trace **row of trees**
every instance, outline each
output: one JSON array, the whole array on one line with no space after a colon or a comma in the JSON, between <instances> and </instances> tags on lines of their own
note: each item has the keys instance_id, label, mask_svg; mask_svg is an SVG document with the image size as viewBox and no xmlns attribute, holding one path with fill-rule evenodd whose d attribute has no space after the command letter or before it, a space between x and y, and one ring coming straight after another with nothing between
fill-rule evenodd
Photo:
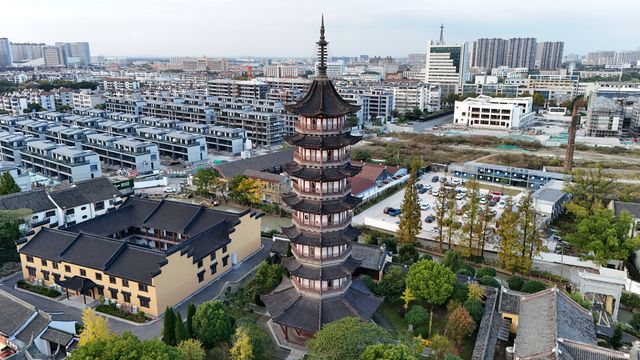
<instances>
[{"instance_id":1,"label":"row of trees","mask_svg":"<svg viewBox=\"0 0 640 360\"><path fill-rule=\"evenodd\" d=\"M262 195L261 191L262 185L261 181L241 175L236 176L230 179L228 184L224 181L219 173L214 168L201 168L194 174L193 181L197 194L204 197L216 197L219 193L227 202L227 196L226 192L228 191L229 198L235 202L245 206L250 206L262 203Z\"/></svg>"}]
</instances>

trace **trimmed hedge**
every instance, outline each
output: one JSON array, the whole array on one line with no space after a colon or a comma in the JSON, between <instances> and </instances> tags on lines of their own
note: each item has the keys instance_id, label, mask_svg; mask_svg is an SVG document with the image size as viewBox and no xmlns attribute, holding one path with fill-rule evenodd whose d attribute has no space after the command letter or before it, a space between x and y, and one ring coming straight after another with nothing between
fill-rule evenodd
<instances>
[{"instance_id":1,"label":"trimmed hedge","mask_svg":"<svg viewBox=\"0 0 640 360\"><path fill-rule=\"evenodd\" d=\"M489 276L482 276L478 281L481 285L493 287L499 289L501 288L501 286L497 280L493 277Z\"/></svg>"},{"instance_id":2,"label":"trimmed hedge","mask_svg":"<svg viewBox=\"0 0 640 360\"><path fill-rule=\"evenodd\" d=\"M632 309L639 309L640 307L640 296L637 295L632 293L624 292L623 291L621 298L621 303L626 306Z\"/></svg>"},{"instance_id":3,"label":"trimmed hedge","mask_svg":"<svg viewBox=\"0 0 640 360\"><path fill-rule=\"evenodd\" d=\"M546 286L542 282L534 280L527 280L529 281L525 281L521 288L521 292L532 294L546 289Z\"/></svg>"},{"instance_id":4,"label":"trimmed hedge","mask_svg":"<svg viewBox=\"0 0 640 360\"><path fill-rule=\"evenodd\" d=\"M17 287L26 290L42 295L52 298L58 298L61 294L59 291L43 286L32 284L20 279L17 283Z\"/></svg>"},{"instance_id":5,"label":"trimmed hedge","mask_svg":"<svg viewBox=\"0 0 640 360\"><path fill-rule=\"evenodd\" d=\"M510 289L517 291L520 291L525 282L525 280L517 275L512 275L514 276L510 276L507 280L507 283Z\"/></svg>"},{"instance_id":6,"label":"trimmed hedge","mask_svg":"<svg viewBox=\"0 0 640 360\"><path fill-rule=\"evenodd\" d=\"M486 277L484 276L494 277L496 276L496 272L495 268L489 267L483 267L476 272L476 277L479 278Z\"/></svg>"}]
</instances>

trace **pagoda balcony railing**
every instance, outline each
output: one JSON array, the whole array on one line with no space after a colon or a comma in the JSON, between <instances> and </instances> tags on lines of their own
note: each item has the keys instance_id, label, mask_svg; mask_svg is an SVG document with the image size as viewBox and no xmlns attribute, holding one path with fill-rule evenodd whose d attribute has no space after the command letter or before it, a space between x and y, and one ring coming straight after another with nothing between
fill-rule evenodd
<instances>
[{"instance_id":1,"label":"pagoda balcony railing","mask_svg":"<svg viewBox=\"0 0 640 360\"><path fill-rule=\"evenodd\" d=\"M343 292L347 288L351 285L352 280L350 278L346 281L339 287L334 287L322 289L315 288L311 287L305 287L297 280L293 277L291 277L291 281L298 290L304 294L318 297L324 295L337 295Z\"/></svg>"},{"instance_id":2,"label":"pagoda balcony railing","mask_svg":"<svg viewBox=\"0 0 640 360\"><path fill-rule=\"evenodd\" d=\"M312 166L316 167L321 166L339 166L344 164L350 161L350 155L346 154L338 159L331 159L327 158L326 160L313 160L305 159L304 156L296 151L293 157L295 162L301 165Z\"/></svg>"},{"instance_id":3,"label":"pagoda balcony railing","mask_svg":"<svg viewBox=\"0 0 640 360\"><path fill-rule=\"evenodd\" d=\"M323 192L321 188L315 189L310 187L308 191L299 187L294 181L293 190L298 194L304 196L318 196L316 197L325 196L334 196L339 197L347 195L351 193L352 189L350 183L342 189L335 191L325 191Z\"/></svg>"},{"instance_id":4,"label":"pagoda balcony railing","mask_svg":"<svg viewBox=\"0 0 640 360\"><path fill-rule=\"evenodd\" d=\"M307 126L300 124L300 122L296 122L294 126L296 131L305 134L312 134L316 135L327 134L339 134L351 131L351 127L347 126L348 125L334 127L322 126L319 124Z\"/></svg>"},{"instance_id":5,"label":"pagoda balcony railing","mask_svg":"<svg viewBox=\"0 0 640 360\"><path fill-rule=\"evenodd\" d=\"M299 229L308 231L317 232L327 230L341 230L346 228L351 222L352 216L350 215L337 224L308 223L308 224L303 223L303 221L293 216L292 219L293 224L297 226Z\"/></svg>"},{"instance_id":6,"label":"pagoda balcony railing","mask_svg":"<svg viewBox=\"0 0 640 360\"><path fill-rule=\"evenodd\" d=\"M293 246L291 246L291 251L294 256L302 263L314 265L333 265L338 264L344 261L352 253L350 247L347 247L347 250L339 255L321 258L310 254L305 256Z\"/></svg>"}]
</instances>

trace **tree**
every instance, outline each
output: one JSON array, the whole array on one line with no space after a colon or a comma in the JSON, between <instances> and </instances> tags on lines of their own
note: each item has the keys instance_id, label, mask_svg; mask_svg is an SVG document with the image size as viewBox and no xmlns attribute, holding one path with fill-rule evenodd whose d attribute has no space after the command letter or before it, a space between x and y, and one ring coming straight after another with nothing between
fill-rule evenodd
<instances>
[{"instance_id":1,"label":"tree","mask_svg":"<svg viewBox=\"0 0 640 360\"><path fill-rule=\"evenodd\" d=\"M448 94L447 95L444 100L444 104L451 106L455 104L456 101L460 101L460 99L461 99L459 95L453 92Z\"/></svg>"},{"instance_id":2,"label":"tree","mask_svg":"<svg viewBox=\"0 0 640 360\"><path fill-rule=\"evenodd\" d=\"M444 205L445 211L445 216L442 222L438 223L439 227L446 228L446 236L448 244L448 250L451 250L452 245L453 241L453 235L456 229L458 229L458 216L456 212L456 201L455 197L456 195L455 191L448 191L443 186L440 192L444 194L445 200L444 200L446 205ZM442 232L442 228L441 230L438 232Z\"/></svg>"},{"instance_id":3,"label":"tree","mask_svg":"<svg viewBox=\"0 0 640 360\"><path fill-rule=\"evenodd\" d=\"M69 359L74 360L97 359L129 359L152 360L164 360L183 359L182 354L178 348L168 345L158 339L151 339L142 341L127 331L120 335L112 335L106 338L101 339L82 344L70 354Z\"/></svg>"},{"instance_id":4,"label":"tree","mask_svg":"<svg viewBox=\"0 0 640 360\"><path fill-rule=\"evenodd\" d=\"M518 244L518 240L520 237L518 226L518 216L517 212L513 211L513 206L510 198L506 202L506 206L501 216L497 222L497 234L500 240L498 254L498 258L504 269L510 271L517 271L519 267L518 261L519 259Z\"/></svg>"},{"instance_id":5,"label":"tree","mask_svg":"<svg viewBox=\"0 0 640 360\"><path fill-rule=\"evenodd\" d=\"M259 180L247 177L243 175L239 175L232 178L229 185L230 191L230 198L243 205L260 204L262 195L261 192L262 182Z\"/></svg>"},{"instance_id":6,"label":"tree","mask_svg":"<svg viewBox=\"0 0 640 360\"><path fill-rule=\"evenodd\" d=\"M479 247L478 240L480 239L478 235L480 222L478 221L481 210L479 202L480 200L479 186L476 180L469 180L466 185L469 191L468 202L464 209L464 212L466 219L463 220L461 241L458 245L462 256L467 257L475 255L476 251Z\"/></svg>"},{"instance_id":7,"label":"tree","mask_svg":"<svg viewBox=\"0 0 640 360\"><path fill-rule=\"evenodd\" d=\"M168 306L167 307L164 314L162 335L162 339L166 344L174 346L177 344L176 339L176 317L172 307Z\"/></svg>"},{"instance_id":8,"label":"tree","mask_svg":"<svg viewBox=\"0 0 640 360\"><path fill-rule=\"evenodd\" d=\"M455 274L449 269L431 260L421 260L411 266L407 275L406 282L407 288L418 298L426 301L427 303L435 305L441 305L451 296L456 278Z\"/></svg>"},{"instance_id":9,"label":"tree","mask_svg":"<svg viewBox=\"0 0 640 360\"><path fill-rule=\"evenodd\" d=\"M479 214L480 248L479 255L484 258L484 253L485 245L487 238L487 234L491 231L493 231L493 227L494 222L495 214L489 206L482 206Z\"/></svg>"},{"instance_id":10,"label":"tree","mask_svg":"<svg viewBox=\"0 0 640 360\"><path fill-rule=\"evenodd\" d=\"M609 342L611 346L615 349L619 348L622 344L621 342L622 338L622 328L621 324L617 324L613 335L610 339Z\"/></svg>"},{"instance_id":11,"label":"tree","mask_svg":"<svg viewBox=\"0 0 640 360\"><path fill-rule=\"evenodd\" d=\"M547 287L544 284L539 281L533 280L528 280L523 284L521 288L521 292L532 294L543 290Z\"/></svg>"},{"instance_id":12,"label":"tree","mask_svg":"<svg viewBox=\"0 0 640 360\"><path fill-rule=\"evenodd\" d=\"M40 104L36 103L29 103L28 102L27 107L24 111L24 113L39 112L41 112L45 110Z\"/></svg>"},{"instance_id":13,"label":"tree","mask_svg":"<svg viewBox=\"0 0 640 360\"><path fill-rule=\"evenodd\" d=\"M214 179L217 175L217 172L212 168L202 168L195 173L193 177L193 183L196 187L196 193L202 196L206 196L210 194L211 186L213 183Z\"/></svg>"},{"instance_id":14,"label":"tree","mask_svg":"<svg viewBox=\"0 0 640 360\"><path fill-rule=\"evenodd\" d=\"M538 229L537 225L538 219L538 215L534 206L532 193L526 190L525 194L518 203L518 223L520 236L517 247L519 248L518 270L523 273L528 273L533 263L533 257L539 255L542 250L544 250L544 246L541 233Z\"/></svg>"},{"instance_id":15,"label":"tree","mask_svg":"<svg viewBox=\"0 0 640 360\"><path fill-rule=\"evenodd\" d=\"M183 341L178 344L178 349L182 355L184 360L204 360L206 356L206 353L202 346L202 344L199 340L193 339L188 339Z\"/></svg>"},{"instance_id":16,"label":"tree","mask_svg":"<svg viewBox=\"0 0 640 360\"><path fill-rule=\"evenodd\" d=\"M516 275L512 275L507 279L507 283L510 289L517 291L520 291L524 283L524 279Z\"/></svg>"},{"instance_id":17,"label":"tree","mask_svg":"<svg viewBox=\"0 0 640 360\"><path fill-rule=\"evenodd\" d=\"M640 235L634 238L630 238L629 231L633 222L631 215L624 211L620 215L616 216L612 210L606 209L596 209L593 214L581 220L576 227L576 231L565 236L566 239L575 247L583 252L582 258L593 261L602 266L606 266L609 260L625 260L640 247Z\"/></svg>"},{"instance_id":18,"label":"tree","mask_svg":"<svg viewBox=\"0 0 640 360\"><path fill-rule=\"evenodd\" d=\"M406 274L405 273L400 266L393 266L384 274L382 279L377 286L377 291L375 291L377 295L384 296L386 302L393 304L397 304L401 303L401 297L405 287Z\"/></svg>"},{"instance_id":19,"label":"tree","mask_svg":"<svg viewBox=\"0 0 640 360\"><path fill-rule=\"evenodd\" d=\"M18 209L16 210L0 210L0 267L8 262L19 262L20 260L15 241L23 236L25 232L20 228L26 221L27 217L31 214L31 210L27 209Z\"/></svg>"},{"instance_id":20,"label":"tree","mask_svg":"<svg viewBox=\"0 0 640 360\"><path fill-rule=\"evenodd\" d=\"M262 262L256 271L255 279L256 289L257 294L261 294L260 295L269 293L279 285L285 273L285 270L283 266L279 264L271 264L268 259Z\"/></svg>"},{"instance_id":21,"label":"tree","mask_svg":"<svg viewBox=\"0 0 640 360\"><path fill-rule=\"evenodd\" d=\"M394 339L386 330L374 324L362 321L354 317L346 317L328 324L316 333L313 338L307 341L306 345L309 351L308 356L310 360L331 360L358 359L361 353L370 345L391 343Z\"/></svg>"},{"instance_id":22,"label":"tree","mask_svg":"<svg viewBox=\"0 0 640 360\"><path fill-rule=\"evenodd\" d=\"M570 203L566 204L566 208L568 212L574 215L579 219L587 217L593 214L596 209L604 208L607 196L612 190L614 183L614 179L604 172L602 168L597 168L588 170L578 169L574 170L572 174L572 181L565 184L565 191L571 194L572 198Z\"/></svg>"},{"instance_id":23,"label":"tree","mask_svg":"<svg viewBox=\"0 0 640 360\"><path fill-rule=\"evenodd\" d=\"M194 316L196 312L196 308L195 304L191 303L188 306L187 310L187 314L186 327L187 336L189 339L194 338L195 335L193 331L193 316Z\"/></svg>"},{"instance_id":24,"label":"tree","mask_svg":"<svg viewBox=\"0 0 640 360\"><path fill-rule=\"evenodd\" d=\"M366 162L370 161L372 157L371 156L370 152L365 150L356 150L352 152L351 156L353 160L362 161L362 162Z\"/></svg>"},{"instance_id":25,"label":"tree","mask_svg":"<svg viewBox=\"0 0 640 360\"><path fill-rule=\"evenodd\" d=\"M461 254L454 250L450 250L445 253L442 264L450 269L455 273L459 270L463 263L463 261L460 255Z\"/></svg>"},{"instance_id":26,"label":"tree","mask_svg":"<svg viewBox=\"0 0 640 360\"><path fill-rule=\"evenodd\" d=\"M183 341L188 339L185 325L182 319L180 312L176 311L175 328L175 336L176 344L178 344L182 342Z\"/></svg>"},{"instance_id":27,"label":"tree","mask_svg":"<svg viewBox=\"0 0 640 360\"><path fill-rule=\"evenodd\" d=\"M484 313L484 309L482 303L474 299L470 298L465 301L463 305L464 307L469 313L475 322L479 325L482 319L482 317Z\"/></svg>"},{"instance_id":28,"label":"tree","mask_svg":"<svg viewBox=\"0 0 640 360\"><path fill-rule=\"evenodd\" d=\"M451 353L455 350L451 342L446 336L439 334L434 334L430 339L430 347L434 352L434 360L440 360L444 359L446 355Z\"/></svg>"},{"instance_id":29,"label":"tree","mask_svg":"<svg viewBox=\"0 0 640 360\"><path fill-rule=\"evenodd\" d=\"M352 115L347 118L347 124L348 126L357 128L359 124L358 116Z\"/></svg>"},{"instance_id":30,"label":"tree","mask_svg":"<svg viewBox=\"0 0 640 360\"><path fill-rule=\"evenodd\" d=\"M398 255L394 258L394 262L405 264L411 264L415 262L419 259L419 255L414 244L408 243L400 246L398 250Z\"/></svg>"},{"instance_id":31,"label":"tree","mask_svg":"<svg viewBox=\"0 0 640 360\"><path fill-rule=\"evenodd\" d=\"M421 224L421 213L417 202L418 198L417 190L415 186L417 179L417 175L420 165L420 160L415 157L411 159L409 179L406 185L403 201L401 207L400 222L398 230L396 234L397 242L401 244L412 244L416 243L417 239L416 237L419 232Z\"/></svg>"},{"instance_id":32,"label":"tree","mask_svg":"<svg viewBox=\"0 0 640 360\"><path fill-rule=\"evenodd\" d=\"M479 278L486 276L488 276L495 277L497 273L495 268L491 267L483 267L477 271L476 276Z\"/></svg>"},{"instance_id":33,"label":"tree","mask_svg":"<svg viewBox=\"0 0 640 360\"><path fill-rule=\"evenodd\" d=\"M451 296L450 297L449 302L454 301L454 300L459 303L462 303L467 300L468 296L468 285L464 283L455 281L454 288Z\"/></svg>"},{"instance_id":34,"label":"tree","mask_svg":"<svg viewBox=\"0 0 640 360\"><path fill-rule=\"evenodd\" d=\"M485 295L485 289L477 284L478 283L472 283L469 285L468 292L468 297L471 299L480 303L484 301Z\"/></svg>"},{"instance_id":35,"label":"tree","mask_svg":"<svg viewBox=\"0 0 640 360\"><path fill-rule=\"evenodd\" d=\"M235 332L232 341L232 346L230 350L232 360L267 360L275 358L275 352L272 344L270 335L257 325L250 319L242 318L237 321Z\"/></svg>"},{"instance_id":36,"label":"tree","mask_svg":"<svg viewBox=\"0 0 640 360\"><path fill-rule=\"evenodd\" d=\"M428 320L429 316L428 312L420 305L412 306L410 311L405 314L405 318L409 324L416 326L424 324Z\"/></svg>"},{"instance_id":37,"label":"tree","mask_svg":"<svg viewBox=\"0 0 640 360\"><path fill-rule=\"evenodd\" d=\"M9 171L6 171L0 174L0 195L4 195L19 192L22 190L17 184L13 178L13 177Z\"/></svg>"},{"instance_id":38,"label":"tree","mask_svg":"<svg viewBox=\"0 0 640 360\"><path fill-rule=\"evenodd\" d=\"M490 276L484 276L478 279L478 283L485 286L493 287L500 290L501 286L500 284L494 277Z\"/></svg>"},{"instance_id":39,"label":"tree","mask_svg":"<svg viewBox=\"0 0 640 360\"><path fill-rule=\"evenodd\" d=\"M448 226L450 220L448 216L447 218L448 211L447 211L449 203L447 191L443 187L436 197L435 205L434 209L435 213L435 219L438 226L437 230L438 232L437 238L438 242L438 248L440 253L444 252L443 251L444 235L444 228ZM451 249L450 243L448 248Z\"/></svg>"},{"instance_id":40,"label":"tree","mask_svg":"<svg viewBox=\"0 0 640 360\"><path fill-rule=\"evenodd\" d=\"M407 346L403 344L376 344L367 346L360 356L358 360L370 360L374 359L379 360L416 360L415 352L413 351Z\"/></svg>"},{"instance_id":41,"label":"tree","mask_svg":"<svg viewBox=\"0 0 640 360\"><path fill-rule=\"evenodd\" d=\"M94 342L106 340L112 335L109 329L107 318L99 315L91 308L87 307L82 310L82 318L81 318L84 328L79 337L79 345L82 346Z\"/></svg>"},{"instance_id":42,"label":"tree","mask_svg":"<svg viewBox=\"0 0 640 360\"><path fill-rule=\"evenodd\" d=\"M639 331L640 329L640 313L634 313L632 318L629 322L629 326L630 325L637 331Z\"/></svg>"},{"instance_id":43,"label":"tree","mask_svg":"<svg viewBox=\"0 0 640 360\"><path fill-rule=\"evenodd\" d=\"M476 324L467 310L463 307L456 307L450 315L446 323L445 330L447 336L453 340L457 348L460 349L464 338L472 334L475 329Z\"/></svg>"},{"instance_id":44,"label":"tree","mask_svg":"<svg viewBox=\"0 0 640 360\"><path fill-rule=\"evenodd\" d=\"M205 302L198 306L195 314L193 318L193 330L196 337L202 341L205 346L211 347L217 342L229 340L232 333L232 322L226 308L222 302L216 300Z\"/></svg>"},{"instance_id":45,"label":"tree","mask_svg":"<svg viewBox=\"0 0 640 360\"><path fill-rule=\"evenodd\" d=\"M533 105L536 107L543 107L545 102L545 100L543 96L540 92L535 92L533 95Z\"/></svg>"}]
</instances>

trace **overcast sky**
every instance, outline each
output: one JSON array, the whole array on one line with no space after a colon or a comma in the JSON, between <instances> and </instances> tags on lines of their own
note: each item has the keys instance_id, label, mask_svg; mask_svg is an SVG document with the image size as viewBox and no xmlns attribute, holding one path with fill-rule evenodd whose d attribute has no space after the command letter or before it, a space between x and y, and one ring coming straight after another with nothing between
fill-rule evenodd
<instances>
[{"instance_id":1,"label":"overcast sky","mask_svg":"<svg viewBox=\"0 0 640 360\"><path fill-rule=\"evenodd\" d=\"M445 24L445 42L471 41L481 37L535 37L540 41L565 41L565 53L584 53L594 50L619 50L640 48L640 29L637 24L640 5L639 0L534 0L303 0L18 0L1 0L0 37L7 37L13 42L89 41L93 55L142 56L284 56L314 57L320 17L324 12L330 55L356 56L360 54L402 56L412 53L425 52L425 43L438 38L440 22Z\"/></svg>"}]
</instances>

